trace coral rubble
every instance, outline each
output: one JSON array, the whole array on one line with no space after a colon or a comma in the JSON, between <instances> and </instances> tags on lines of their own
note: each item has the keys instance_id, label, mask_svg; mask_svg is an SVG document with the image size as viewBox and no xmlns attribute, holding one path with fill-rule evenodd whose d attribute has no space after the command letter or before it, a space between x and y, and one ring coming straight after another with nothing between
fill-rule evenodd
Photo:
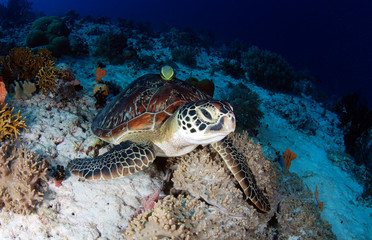
<instances>
[{"instance_id":1,"label":"coral rubble","mask_svg":"<svg viewBox=\"0 0 372 240\"><path fill-rule=\"evenodd\" d=\"M5 144L0 147L0 206L3 210L25 215L31 213L32 209L34 209L37 203L39 203L43 200L44 196L43 182L47 182L46 176L47 172L46 161L38 161L38 156L36 156L30 151L26 149L22 146L18 148L14 148L9 157L9 147Z\"/></svg>"}]
</instances>

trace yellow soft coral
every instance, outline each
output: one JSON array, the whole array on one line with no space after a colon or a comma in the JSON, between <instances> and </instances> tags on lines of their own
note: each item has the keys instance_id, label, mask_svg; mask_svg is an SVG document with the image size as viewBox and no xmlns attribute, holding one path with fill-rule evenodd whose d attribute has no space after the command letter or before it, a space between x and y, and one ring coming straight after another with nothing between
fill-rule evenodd
<instances>
[{"instance_id":1,"label":"yellow soft coral","mask_svg":"<svg viewBox=\"0 0 372 240\"><path fill-rule=\"evenodd\" d=\"M8 139L12 139L17 138L17 136L20 132L21 129L26 129L27 127L24 120L25 119L20 116L20 111L18 111L18 113L14 115L12 113L14 108L10 109L7 105L4 105L0 110L0 140L2 141Z\"/></svg>"}]
</instances>

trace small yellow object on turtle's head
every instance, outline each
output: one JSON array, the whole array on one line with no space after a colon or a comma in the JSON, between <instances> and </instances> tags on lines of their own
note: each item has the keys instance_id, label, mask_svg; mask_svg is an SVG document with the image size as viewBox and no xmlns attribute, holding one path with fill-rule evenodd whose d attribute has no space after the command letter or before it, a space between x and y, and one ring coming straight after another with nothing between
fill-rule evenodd
<instances>
[{"instance_id":1,"label":"small yellow object on turtle's head","mask_svg":"<svg viewBox=\"0 0 372 240\"><path fill-rule=\"evenodd\" d=\"M161 72L160 75L162 78L163 79L167 81L172 80L172 79L174 76L174 72L173 68L167 65L166 65L161 68Z\"/></svg>"}]
</instances>

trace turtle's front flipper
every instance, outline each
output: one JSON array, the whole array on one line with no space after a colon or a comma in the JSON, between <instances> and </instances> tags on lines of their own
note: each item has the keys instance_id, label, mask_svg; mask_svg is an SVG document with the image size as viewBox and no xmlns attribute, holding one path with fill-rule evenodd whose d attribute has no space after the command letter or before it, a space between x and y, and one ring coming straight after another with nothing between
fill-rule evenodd
<instances>
[{"instance_id":1,"label":"turtle's front flipper","mask_svg":"<svg viewBox=\"0 0 372 240\"><path fill-rule=\"evenodd\" d=\"M257 208L264 212L270 211L270 205L267 199L263 194L258 188L253 174L248 165L244 155L239 152L232 143L226 136L225 138L217 142L212 144L213 148L217 151L224 160L226 164L232 173L239 183L242 188L245 195Z\"/></svg>"},{"instance_id":2,"label":"turtle's front flipper","mask_svg":"<svg viewBox=\"0 0 372 240\"><path fill-rule=\"evenodd\" d=\"M155 155L154 149L152 144L140 143L129 141L125 141L116 146L110 151L94 158L76 159L73 160L68 163L68 167L71 173L88 180L97 179L109 179L127 176L142 170L147 167L153 162L156 156Z\"/></svg>"}]
</instances>

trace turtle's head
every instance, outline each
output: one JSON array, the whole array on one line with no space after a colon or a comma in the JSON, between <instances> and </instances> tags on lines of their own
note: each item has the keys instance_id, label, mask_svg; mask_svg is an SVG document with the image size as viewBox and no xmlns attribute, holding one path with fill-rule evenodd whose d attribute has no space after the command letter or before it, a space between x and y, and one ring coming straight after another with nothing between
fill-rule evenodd
<instances>
[{"instance_id":1,"label":"turtle's head","mask_svg":"<svg viewBox=\"0 0 372 240\"><path fill-rule=\"evenodd\" d=\"M190 102L180 107L177 113L177 123L179 127L179 130L185 140L194 144L201 144L203 145L212 143L221 140L227 135L235 130L236 122L232 107L229 103L215 100L202 100L200 101Z\"/></svg>"}]
</instances>

